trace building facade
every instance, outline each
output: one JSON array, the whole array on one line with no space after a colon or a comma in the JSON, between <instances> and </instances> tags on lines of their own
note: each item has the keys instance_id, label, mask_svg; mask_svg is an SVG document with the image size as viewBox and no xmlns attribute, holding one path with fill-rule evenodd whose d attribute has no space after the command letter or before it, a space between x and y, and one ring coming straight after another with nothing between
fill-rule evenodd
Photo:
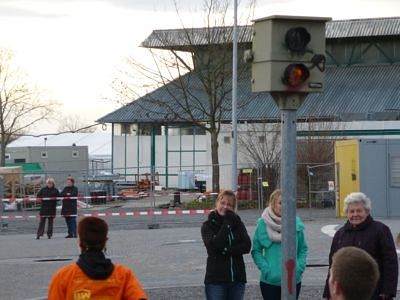
<instances>
[{"instance_id":1,"label":"building facade","mask_svg":"<svg viewBox=\"0 0 400 300\"><path fill-rule=\"evenodd\" d=\"M345 20L328 22L326 28L326 51L327 63L325 92L321 94L310 94L298 112L299 136L364 137L397 138L400 134L400 33L400 18L379 18L375 19ZM97 121L112 124L112 160L114 172L123 173L132 180L141 174L149 173L153 167L160 176L160 185L167 187L177 187L181 170L190 170L207 181L207 189L210 189L212 170L211 154L212 150L211 136L208 132L193 126L184 115L188 113L180 110L179 105L172 108L168 104L179 98L186 99L193 108L194 117L198 123L208 124L209 119L195 109L198 103L206 103L207 93L203 88L199 78L190 73L180 76L179 81L187 83L188 89L191 93L190 97L185 97L176 87L176 82L172 81L161 87L101 118ZM204 67L203 61L207 61L207 35L216 32L227 39L213 42L222 44L231 43L232 27L208 28L168 30L156 30L143 42L143 46L168 51L184 51L194 54L194 70ZM254 124L266 124L272 129L280 118L279 111L269 93L251 94L249 66L240 61L239 66L242 71L238 81L238 109L239 135L257 134L252 129ZM228 95L224 101L225 109L220 111L221 115L219 121L222 125L218 136L220 173L220 188L230 188L231 160L230 130L231 114L230 108L231 96L227 87ZM251 27L243 26L239 28L239 55L246 49L251 49ZM251 164L251 158L239 149L239 167ZM230 87L231 81L227 80L225 84Z\"/></svg>"}]
</instances>

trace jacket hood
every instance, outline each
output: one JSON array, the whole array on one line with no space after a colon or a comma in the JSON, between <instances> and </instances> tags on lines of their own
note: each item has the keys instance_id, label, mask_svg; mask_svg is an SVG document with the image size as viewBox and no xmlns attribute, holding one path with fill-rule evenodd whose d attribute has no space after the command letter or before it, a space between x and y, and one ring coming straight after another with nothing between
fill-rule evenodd
<instances>
[{"instance_id":1,"label":"jacket hood","mask_svg":"<svg viewBox=\"0 0 400 300\"><path fill-rule=\"evenodd\" d=\"M82 271L89 277L92 279L102 280L108 278L112 273L114 269L114 265L112 263L110 259L106 259L104 253L101 251L89 251L82 253L79 257L77 264Z\"/></svg>"}]
</instances>

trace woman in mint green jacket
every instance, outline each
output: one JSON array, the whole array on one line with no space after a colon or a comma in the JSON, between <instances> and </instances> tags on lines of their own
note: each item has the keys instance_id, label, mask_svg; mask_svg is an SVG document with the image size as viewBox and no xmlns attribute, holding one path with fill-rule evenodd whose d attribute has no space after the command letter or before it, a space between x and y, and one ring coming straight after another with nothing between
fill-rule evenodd
<instances>
[{"instance_id":1,"label":"woman in mint green jacket","mask_svg":"<svg viewBox=\"0 0 400 300\"><path fill-rule=\"evenodd\" d=\"M275 190L271 195L269 201L269 205L262 214L261 218L258 219L256 229L253 240L253 248L251 252L254 261L261 273L260 280L260 286L262 295L264 300L281 300L281 214L282 210L281 205L281 190ZM296 218L297 254L296 277L296 286L297 298L299 297L302 275L306 267L307 245L304 235L304 225L298 216Z\"/></svg>"}]
</instances>

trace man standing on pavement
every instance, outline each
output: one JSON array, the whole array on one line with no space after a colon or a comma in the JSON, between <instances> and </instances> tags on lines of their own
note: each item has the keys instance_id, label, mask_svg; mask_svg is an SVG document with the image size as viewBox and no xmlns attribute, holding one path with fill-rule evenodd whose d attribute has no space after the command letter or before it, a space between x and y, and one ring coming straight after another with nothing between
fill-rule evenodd
<instances>
[{"instance_id":1,"label":"man standing on pavement","mask_svg":"<svg viewBox=\"0 0 400 300\"><path fill-rule=\"evenodd\" d=\"M332 242L329 257L329 265L331 269L333 256L340 248L353 246L364 250L375 259L379 268L380 276L374 292L371 299L392 299L396 296L398 276L398 260L395 246L392 234L388 226L380 222L373 219L370 214L371 206L371 201L366 195L360 192L356 192L348 194L344 201L344 211L346 212L348 220L342 228L336 232ZM326 299L330 299L332 295L329 288L329 272L323 296Z\"/></svg>"},{"instance_id":2,"label":"man standing on pavement","mask_svg":"<svg viewBox=\"0 0 400 300\"><path fill-rule=\"evenodd\" d=\"M68 230L68 234L66 238L77 238L76 227L77 205L77 201L76 197L78 196L78 189L74 185L75 181L73 177L69 176L67 179L67 186L62 190L61 195L64 199L62 200L62 204L61 215L65 217L66 222Z\"/></svg>"}]
</instances>

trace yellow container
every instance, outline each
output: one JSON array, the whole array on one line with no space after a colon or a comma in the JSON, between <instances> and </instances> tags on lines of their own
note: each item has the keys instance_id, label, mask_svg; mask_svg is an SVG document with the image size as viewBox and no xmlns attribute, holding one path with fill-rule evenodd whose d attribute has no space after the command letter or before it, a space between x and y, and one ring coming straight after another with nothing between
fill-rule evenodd
<instances>
[{"instance_id":1,"label":"yellow container","mask_svg":"<svg viewBox=\"0 0 400 300\"><path fill-rule=\"evenodd\" d=\"M356 138L352 140L335 141L335 160L337 168L340 168L336 172L338 177L335 181L339 183L339 192L336 196L336 215L338 216L345 217L346 215L343 210L344 203L344 199L350 192L360 191L359 159L359 142Z\"/></svg>"}]
</instances>

